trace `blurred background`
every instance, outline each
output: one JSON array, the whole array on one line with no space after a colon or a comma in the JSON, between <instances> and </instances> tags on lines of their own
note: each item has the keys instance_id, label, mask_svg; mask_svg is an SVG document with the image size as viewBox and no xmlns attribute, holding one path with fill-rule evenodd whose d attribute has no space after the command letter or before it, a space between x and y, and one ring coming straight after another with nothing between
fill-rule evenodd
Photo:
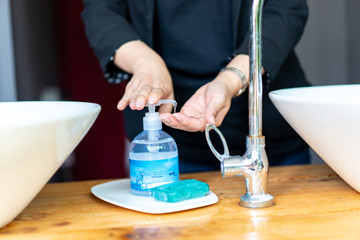
<instances>
[{"instance_id":1,"label":"blurred background","mask_svg":"<svg viewBox=\"0 0 360 240\"><path fill-rule=\"evenodd\" d=\"M124 84L112 85L105 81L94 53L90 48L84 32L84 28L80 15L83 8L82 0L11 0L0 0L0 101L33 100L65 100L94 102L102 105L102 110L97 120L91 130L62 167L54 177L52 181L61 181L126 177L127 173L126 165L128 142L125 137L121 112L116 109L116 105L124 89ZM360 79L357 75L357 71L360 65L360 29L357 25L360 21L360 1L354 0L318 0L308 2L310 10L310 16L303 36L298 45L296 50L309 81L314 85L343 84L360 83ZM320 163L323 161L312 151L312 163Z\"/></svg>"}]
</instances>

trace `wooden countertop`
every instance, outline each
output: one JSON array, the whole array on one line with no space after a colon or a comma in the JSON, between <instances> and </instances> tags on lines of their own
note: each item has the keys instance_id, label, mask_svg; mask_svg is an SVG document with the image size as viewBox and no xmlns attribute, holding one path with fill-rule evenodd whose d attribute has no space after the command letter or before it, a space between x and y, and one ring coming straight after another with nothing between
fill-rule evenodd
<instances>
[{"instance_id":1,"label":"wooden countertop","mask_svg":"<svg viewBox=\"0 0 360 240\"><path fill-rule=\"evenodd\" d=\"M13 221L7 226L0 230L0 239L31 239L59 239L63 240L70 239L157 239L277 239L360 239L360 194L351 188L326 165L300 165L302 166L270 167L269 186L269 193L275 197L275 206L263 209L247 209L239 206L239 197L245 193L244 179L239 177L231 178L222 178L220 172L212 172L181 175L182 179L193 178L207 182L212 190L219 198L219 203L210 206L171 214L154 215L137 212L115 206L98 199L91 194L90 187L110 180L61 183L47 184L26 209Z\"/></svg>"}]
</instances>

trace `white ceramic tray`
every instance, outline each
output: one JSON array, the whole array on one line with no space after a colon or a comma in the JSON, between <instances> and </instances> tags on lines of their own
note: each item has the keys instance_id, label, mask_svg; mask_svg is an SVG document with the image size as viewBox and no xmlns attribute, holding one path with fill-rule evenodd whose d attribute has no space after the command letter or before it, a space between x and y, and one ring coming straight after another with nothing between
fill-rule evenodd
<instances>
[{"instance_id":1,"label":"white ceramic tray","mask_svg":"<svg viewBox=\"0 0 360 240\"><path fill-rule=\"evenodd\" d=\"M102 200L115 205L125 208L141 212L149 213L154 214L161 214L181 211L210 205L218 202L218 197L214 193L210 191L206 196L182 201L175 203L171 203L158 201L150 197L137 196L130 194L130 179L122 179L108 182L91 187L91 192L97 197Z\"/></svg>"}]
</instances>

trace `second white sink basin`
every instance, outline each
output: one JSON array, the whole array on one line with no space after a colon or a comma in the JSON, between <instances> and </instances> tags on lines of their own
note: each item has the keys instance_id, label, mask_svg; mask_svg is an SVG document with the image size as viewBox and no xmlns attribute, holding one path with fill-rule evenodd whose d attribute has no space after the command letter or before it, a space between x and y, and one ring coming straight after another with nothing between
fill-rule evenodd
<instances>
[{"instance_id":1,"label":"second white sink basin","mask_svg":"<svg viewBox=\"0 0 360 240\"><path fill-rule=\"evenodd\" d=\"M98 104L79 102L0 102L0 228L3 227L13 219L25 208L62 164L86 134L99 114L100 108Z\"/></svg>"},{"instance_id":2,"label":"second white sink basin","mask_svg":"<svg viewBox=\"0 0 360 240\"><path fill-rule=\"evenodd\" d=\"M312 148L320 157L350 185L360 193L360 85L345 85L323 86L297 88L277 90L270 93L269 96L272 101L281 114L294 129Z\"/></svg>"}]
</instances>

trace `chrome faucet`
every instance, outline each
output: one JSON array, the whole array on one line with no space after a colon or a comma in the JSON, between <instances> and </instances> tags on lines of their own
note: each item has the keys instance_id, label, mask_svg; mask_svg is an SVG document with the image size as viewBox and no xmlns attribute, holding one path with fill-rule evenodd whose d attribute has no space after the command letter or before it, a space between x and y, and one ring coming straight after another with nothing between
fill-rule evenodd
<instances>
[{"instance_id":1,"label":"chrome faucet","mask_svg":"<svg viewBox=\"0 0 360 240\"><path fill-rule=\"evenodd\" d=\"M205 133L207 141L211 150L221 163L221 170L223 177L234 176L244 176L246 185L246 194L240 198L240 205L244 207L253 208L261 208L268 207L273 205L273 196L267 194L268 170L268 159L265 150L265 138L262 134L262 74L261 30L262 9L264 0L253 0L250 23L250 74L249 97L249 134L246 139L246 153L242 156L230 156L226 141L219 129L211 124L207 124ZM210 139L209 131L214 129L219 135L224 147L224 154L219 154L213 146Z\"/></svg>"}]
</instances>

